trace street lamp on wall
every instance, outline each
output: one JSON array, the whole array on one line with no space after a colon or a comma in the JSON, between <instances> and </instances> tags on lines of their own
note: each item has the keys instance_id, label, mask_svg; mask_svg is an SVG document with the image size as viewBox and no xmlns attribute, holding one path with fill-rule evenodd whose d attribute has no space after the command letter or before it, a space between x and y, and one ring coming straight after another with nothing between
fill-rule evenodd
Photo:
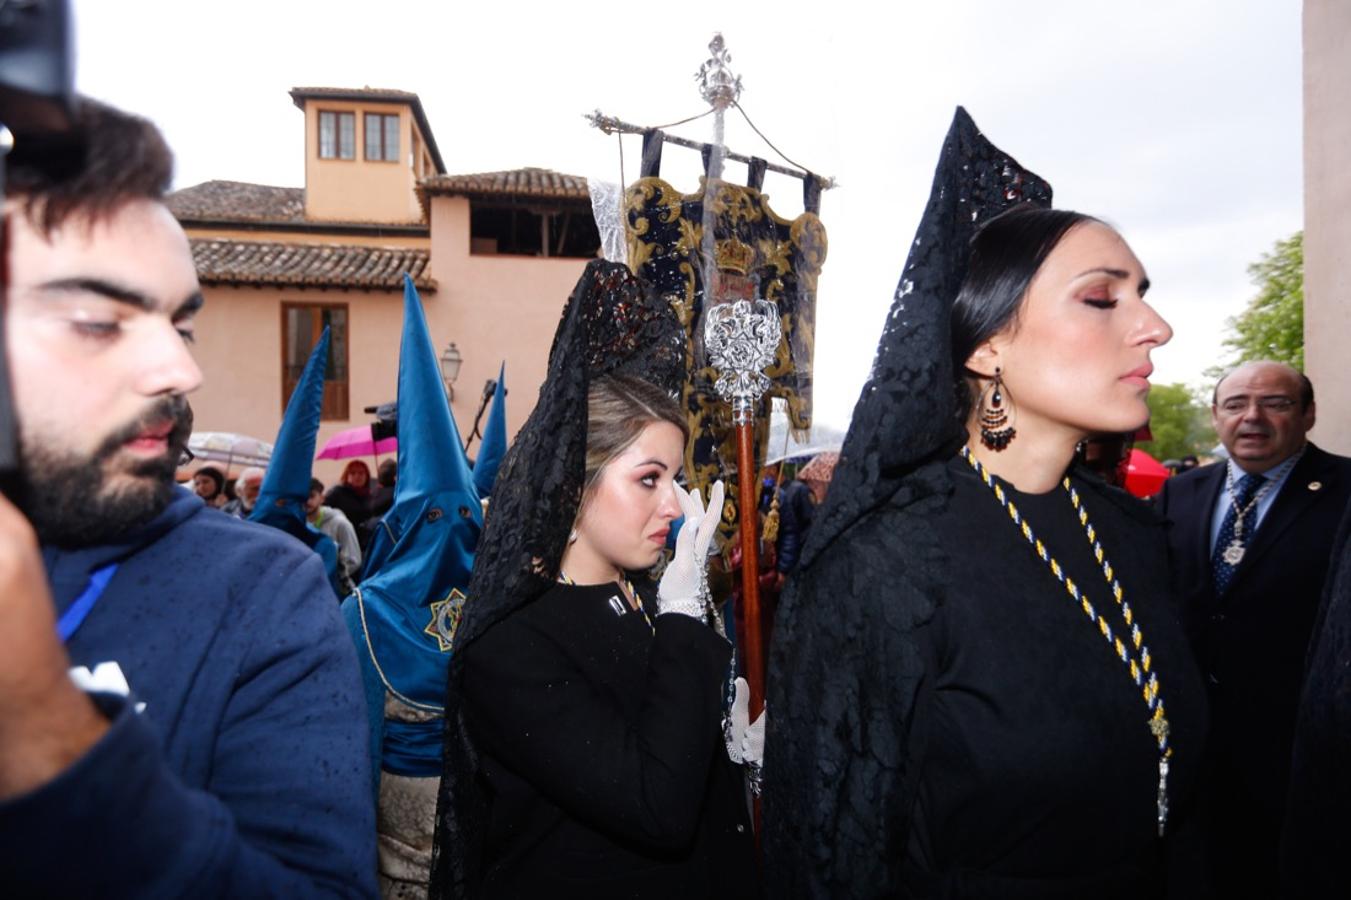
<instances>
[{"instance_id":1,"label":"street lamp on wall","mask_svg":"<svg viewBox=\"0 0 1351 900\"><path fill-rule=\"evenodd\" d=\"M463 361L462 355L453 341L443 351L439 359L441 370L442 378L445 385L448 399L453 400L453 384L457 378Z\"/></svg>"}]
</instances>

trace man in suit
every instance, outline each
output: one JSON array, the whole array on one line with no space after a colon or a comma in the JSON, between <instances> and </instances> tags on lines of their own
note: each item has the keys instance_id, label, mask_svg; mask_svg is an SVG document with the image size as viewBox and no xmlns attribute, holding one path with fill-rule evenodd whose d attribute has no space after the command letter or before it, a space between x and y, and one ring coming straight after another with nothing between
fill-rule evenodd
<instances>
[{"instance_id":1,"label":"man in suit","mask_svg":"<svg viewBox=\"0 0 1351 900\"><path fill-rule=\"evenodd\" d=\"M1292 738L1305 657L1339 521L1351 500L1351 459L1328 454L1306 441L1315 420L1313 388L1306 376L1286 365L1263 361L1240 365L1217 382L1211 410L1215 427L1230 457L1229 462L1191 470L1168 480L1159 501L1161 512L1171 521L1170 548L1173 577L1190 638L1209 691L1212 708L1212 733L1208 748L1207 799L1210 811L1206 837L1219 896L1276 896L1278 851L1289 775Z\"/></svg>"}]
</instances>

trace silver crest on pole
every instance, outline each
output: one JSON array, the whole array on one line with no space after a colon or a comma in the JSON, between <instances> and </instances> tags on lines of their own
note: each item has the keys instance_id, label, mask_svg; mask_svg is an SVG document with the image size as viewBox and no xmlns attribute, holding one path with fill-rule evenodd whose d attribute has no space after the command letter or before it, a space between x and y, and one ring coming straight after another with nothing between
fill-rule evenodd
<instances>
[{"instance_id":1,"label":"silver crest on pole","mask_svg":"<svg viewBox=\"0 0 1351 900\"><path fill-rule=\"evenodd\" d=\"M720 396L732 405L734 425L749 424L753 421L755 404L772 383L764 372L775 360L782 337L782 326L777 306L774 302L763 299L743 300L715 305L705 311L704 341L710 362L719 372L715 385Z\"/></svg>"}]
</instances>

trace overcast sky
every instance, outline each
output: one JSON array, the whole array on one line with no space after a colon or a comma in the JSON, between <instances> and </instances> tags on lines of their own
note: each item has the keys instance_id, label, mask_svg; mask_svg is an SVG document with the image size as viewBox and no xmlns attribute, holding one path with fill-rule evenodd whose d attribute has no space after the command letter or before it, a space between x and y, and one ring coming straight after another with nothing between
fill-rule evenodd
<instances>
[{"instance_id":1,"label":"overcast sky","mask_svg":"<svg viewBox=\"0 0 1351 900\"><path fill-rule=\"evenodd\" d=\"M596 108L638 124L660 125L704 111L693 77L714 31L722 31L743 81L742 106L782 152L841 183L822 203L831 249L819 284L817 352L818 415L829 423L845 424L865 377L954 105L965 105L990 139L1054 184L1057 206L1098 214L1118 226L1150 273L1151 300L1176 329L1172 344L1155 353L1156 382L1203 383L1202 370L1220 361L1224 322L1255 294L1245 267L1302 225L1301 3L1296 0L1143 0L1134 4L1043 0L1004 2L638 3L485 3L234 0L228 3L77 0L78 84L83 91L156 120L178 156L177 187L217 178L297 187L303 184L303 116L286 95L292 86L385 87L418 92L450 173L536 166L618 182L617 141L589 127L581 115ZM697 154L670 146L663 159L663 176L685 192L697 188ZM764 187L778 213L792 217L801 211L800 188L771 174ZM730 149L775 158L733 112L727 131ZM700 141L711 138L709 118L672 131ZM634 177L638 138L625 145L628 177Z\"/></svg>"}]
</instances>

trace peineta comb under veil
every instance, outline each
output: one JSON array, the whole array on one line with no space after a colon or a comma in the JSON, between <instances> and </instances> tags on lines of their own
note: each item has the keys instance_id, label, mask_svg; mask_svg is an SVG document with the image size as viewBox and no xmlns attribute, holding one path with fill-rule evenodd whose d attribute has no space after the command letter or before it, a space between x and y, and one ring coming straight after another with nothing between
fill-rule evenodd
<instances>
[{"instance_id":1,"label":"peineta comb under veil","mask_svg":"<svg viewBox=\"0 0 1351 900\"><path fill-rule=\"evenodd\" d=\"M930 617L943 588L936 579L944 556L926 523L944 508L951 488L941 465L967 438L958 414L949 326L952 306L967 270L970 240L984 222L1021 202L1050 207L1051 186L987 140L963 108L958 108L942 149L926 208L909 252L869 378L858 401L827 496L816 515L798 571L780 603L770 668L764 805L766 868L771 897L882 896L900 892L895 870L903 852L911 803L892 801L915 796L917 748L923 744L926 723L911 716L925 665L908 635ZM888 519L888 529L876 529L869 514L885 505L911 513Z\"/></svg>"},{"instance_id":2,"label":"peineta comb under veil","mask_svg":"<svg viewBox=\"0 0 1351 900\"><path fill-rule=\"evenodd\" d=\"M598 260L589 263L566 305L550 352L548 374L532 413L516 437L499 470L473 570L463 616L454 638L447 690L445 752L432 869L431 898L472 896L478 888L487 805L474 781L478 757L465 732L460 697L462 651L503 618L542 595L554 583L584 488L588 388L592 379L615 373L638 377L675 394L685 379L685 335L667 299L649 292L625 265Z\"/></svg>"}]
</instances>

